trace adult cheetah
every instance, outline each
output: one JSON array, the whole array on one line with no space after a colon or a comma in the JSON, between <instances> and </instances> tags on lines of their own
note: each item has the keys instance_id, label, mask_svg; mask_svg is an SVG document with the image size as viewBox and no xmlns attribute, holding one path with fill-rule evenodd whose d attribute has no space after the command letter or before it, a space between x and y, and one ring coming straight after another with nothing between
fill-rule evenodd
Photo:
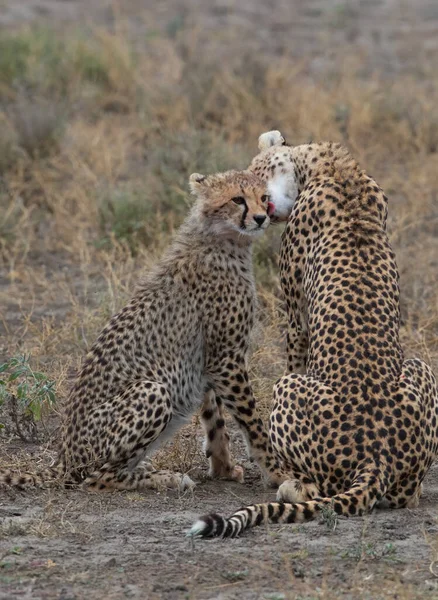
<instances>
[{"instance_id":1,"label":"adult cheetah","mask_svg":"<svg viewBox=\"0 0 438 600\"><path fill-rule=\"evenodd\" d=\"M167 487L183 489L192 484L190 478L167 471L151 471L144 459L175 432L205 401L200 415L206 431L206 451L212 476L243 480L243 469L232 464L223 414L224 406L228 408L245 434L253 456L275 484L284 480L261 419L257 417L254 398L247 374L246 359L254 317L256 297L252 269L252 243L269 225L269 206L263 181L249 171L230 171L210 176L194 174L190 177L191 189L197 200L166 254L140 284L130 303L111 319L90 350L67 402L57 466L35 475L0 472L0 482L20 487L43 484L58 477L71 484L82 482L87 489L99 490L118 489L126 490Z\"/></svg>"},{"instance_id":2,"label":"adult cheetah","mask_svg":"<svg viewBox=\"0 0 438 600\"><path fill-rule=\"evenodd\" d=\"M191 535L235 537L247 528L264 523L293 523L312 519L328 504L339 515L361 515L381 502L392 508L413 507L418 504L423 479L438 453L438 397L436 380L430 368L419 359L404 360L399 340L400 321L398 275L394 256L386 232L387 200L377 183L363 171L345 148L331 142L289 147L278 131L262 134L259 140L260 152L249 169L266 180L276 209L272 218L290 218L283 234L280 261L281 283L286 298L289 322L288 343L288 374L277 382L274 389L275 404L270 419L270 437L276 453L292 477L279 487L277 502L247 506L226 519L214 514L203 517L192 527Z\"/></svg>"}]
</instances>

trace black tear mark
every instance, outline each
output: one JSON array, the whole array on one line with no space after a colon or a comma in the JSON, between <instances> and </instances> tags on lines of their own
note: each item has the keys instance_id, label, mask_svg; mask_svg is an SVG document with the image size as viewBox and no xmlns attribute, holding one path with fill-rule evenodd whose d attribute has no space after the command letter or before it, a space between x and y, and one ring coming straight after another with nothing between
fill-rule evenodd
<instances>
[{"instance_id":1,"label":"black tear mark","mask_svg":"<svg viewBox=\"0 0 438 600\"><path fill-rule=\"evenodd\" d=\"M244 209L241 220L240 227L242 229L246 229L245 222L248 212L248 207L246 201L244 203Z\"/></svg>"}]
</instances>

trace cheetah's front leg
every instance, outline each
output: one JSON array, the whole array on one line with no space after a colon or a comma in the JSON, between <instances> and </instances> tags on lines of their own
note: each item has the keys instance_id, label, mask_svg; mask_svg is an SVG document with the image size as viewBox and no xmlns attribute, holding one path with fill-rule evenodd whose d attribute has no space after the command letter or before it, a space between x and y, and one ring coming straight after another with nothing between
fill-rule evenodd
<instances>
[{"instance_id":1,"label":"cheetah's front leg","mask_svg":"<svg viewBox=\"0 0 438 600\"><path fill-rule=\"evenodd\" d=\"M287 477L274 453L265 425L257 413L255 401L249 380L244 359L238 363L233 363L231 359L227 359L223 364L219 365L211 375L217 396L220 396L243 432L247 441L251 455L267 474L269 483L275 486L280 485Z\"/></svg>"},{"instance_id":2,"label":"cheetah's front leg","mask_svg":"<svg viewBox=\"0 0 438 600\"><path fill-rule=\"evenodd\" d=\"M243 468L238 465L234 465L231 456L229 448L229 442L230 438L225 425L223 405L221 399L216 397L214 390L211 389L206 392L201 410L201 420L206 433L205 446L206 455L210 462L210 476L216 478L224 478L234 480L242 484L244 476Z\"/></svg>"}]
</instances>

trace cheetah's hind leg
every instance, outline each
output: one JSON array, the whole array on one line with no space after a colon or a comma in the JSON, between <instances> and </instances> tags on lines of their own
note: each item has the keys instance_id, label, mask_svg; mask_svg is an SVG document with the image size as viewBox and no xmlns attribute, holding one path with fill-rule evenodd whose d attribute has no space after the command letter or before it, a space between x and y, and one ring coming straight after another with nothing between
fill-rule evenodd
<instances>
[{"instance_id":1,"label":"cheetah's hind leg","mask_svg":"<svg viewBox=\"0 0 438 600\"><path fill-rule=\"evenodd\" d=\"M403 436L408 449L404 454L405 468L399 472L397 481L378 504L378 508L417 508L423 489L422 480L433 462L438 456L438 431L434 424L438 415L438 391L436 379L432 370L425 362L419 359L409 359L404 362L400 376L398 389L394 395L400 405L405 407L403 426L399 432L399 436ZM421 458L411 465L410 460L414 453L414 447L409 448L409 441L417 432L421 422L425 429L421 432L423 440Z\"/></svg>"},{"instance_id":2,"label":"cheetah's hind leg","mask_svg":"<svg viewBox=\"0 0 438 600\"><path fill-rule=\"evenodd\" d=\"M194 486L193 482L188 476L168 471L153 471L144 459L147 451L163 442L173 434L177 425L169 426L173 418L171 396L164 386L152 381L137 381L128 386L123 393L109 400L104 407L106 413L110 416L107 421L100 423L101 429L99 433L104 441L100 452L106 459L84 482L83 487L91 491L162 489L166 488L183 490ZM99 406L101 415L103 410Z\"/></svg>"},{"instance_id":3,"label":"cheetah's hind leg","mask_svg":"<svg viewBox=\"0 0 438 600\"><path fill-rule=\"evenodd\" d=\"M212 388L206 392L201 410L201 420L206 434L205 443L205 453L210 462L210 466L209 475L214 478L219 478L230 479L243 484L244 472L241 466L233 464L229 448L229 442L230 438L226 428L224 417L224 409L221 399L217 396Z\"/></svg>"},{"instance_id":4,"label":"cheetah's hind leg","mask_svg":"<svg viewBox=\"0 0 438 600\"><path fill-rule=\"evenodd\" d=\"M377 508L382 509L409 508L417 508L423 491L423 484L413 483L406 480L401 482L401 484L407 483L405 487L401 486L392 491L387 493L377 504ZM406 490L409 491L409 496L406 495Z\"/></svg>"},{"instance_id":5,"label":"cheetah's hind leg","mask_svg":"<svg viewBox=\"0 0 438 600\"><path fill-rule=\"evenodd\" d=\"M180 473L167 470L151 470L142 463L132 471L125 466L118 469L112 463L108 463L91 475L84 483L84 487L89 491L111 491L116 490L135 491L144 491L150 489L162 491L166 489L172 489L182 491L193 488L195 484L188 475L184 475Z\"/></svg>"}]
</instances>

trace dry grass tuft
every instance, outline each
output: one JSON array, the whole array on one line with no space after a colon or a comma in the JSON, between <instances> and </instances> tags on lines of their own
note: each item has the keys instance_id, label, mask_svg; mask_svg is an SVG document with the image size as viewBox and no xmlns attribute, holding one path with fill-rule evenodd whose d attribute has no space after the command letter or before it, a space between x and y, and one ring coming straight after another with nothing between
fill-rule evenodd
<instances>
[{"instance_id":1,"label":"dry grass tuft","mask_svg":"<svg viewBox=\"0 0 438 600\"><path fill-rule=\"evenodd\" d=\"M0 34L0 258L0 327L2 331L0 354L4 360L20 353L30 353L33 366L55 381L59 407L81 357L111 313L124 304L142 270L153 263L186 213L190 202L187 185L189 173L245 167L255 153L258 135L267 128L281 128L291 143L327 138L347 144L366 169L376 178L390 196L390 234L401 272L403 316L403 339L407 354L421 356L438 369L438 291L436 285L438 246L437 188L438 112L436 101L438 78L437 64L423 65L423 74L404 74L392 79L370 68L360 51L354 60L335 61L327 73L310 72L308 61L292 59L286 50L273 61L260 52L241 52L237 32L209 31L207 36L194 24L179 20L162 29L147 28L148 35L136 36L121 22L113 30L55 31L31 28ZM285 319L279 292L277 262L280 228L272 228L255 250L255 266L260 295L259 327L255 333L251 373L260 406L265 415L270 407L272 385L284 370L283 336ZM179 469L189 469L199 450L185 444L184 431L167 457ZM333 16L333 28L351 17L342 11ZM226 46L226 60L218 59Z\"/></svg>"},{"instance_id":2,"label":"dry grass tuft","mask_svg":"<svg viewBox=\"0 0 438 600\"><path fill-rule=\"evenodd\" d=\"M20 95L12 105L7 114L14 130L16 134L15 144L30 157L36 159L45 157L55 153L59 148L59 143L63 130L64 114L60 104L45 98L40 99L36 98L31 99Z\"/></svg>"}]
</instances>

